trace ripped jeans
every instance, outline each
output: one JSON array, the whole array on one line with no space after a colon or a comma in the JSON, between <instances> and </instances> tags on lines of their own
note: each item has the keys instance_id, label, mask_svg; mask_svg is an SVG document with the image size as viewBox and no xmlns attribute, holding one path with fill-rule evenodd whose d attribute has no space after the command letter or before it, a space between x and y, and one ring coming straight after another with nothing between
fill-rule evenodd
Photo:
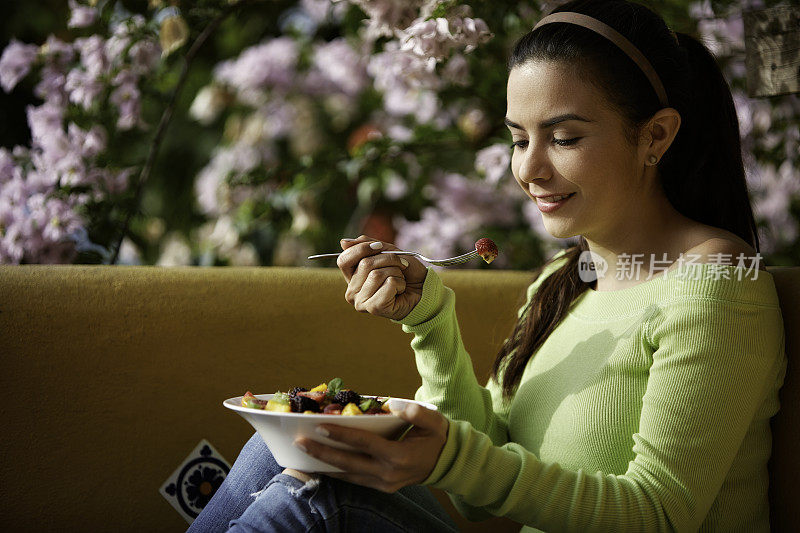
<instances>
[{"instance_id":1,"label":"ripped jeans","mask_svg":"<svg viewBox=\"0 0 800 533\"><path fill-rule=\"evenodd\" d=\"M282 474L283 468L277 464L257 432L245 445L226 478L213 497L189 528L187 533L236 532L376 532L457 532L457 527L428 489L421 486L405 487L392 495L322 475L305 484L292 476Z\"/></svg>"}]
</instances>

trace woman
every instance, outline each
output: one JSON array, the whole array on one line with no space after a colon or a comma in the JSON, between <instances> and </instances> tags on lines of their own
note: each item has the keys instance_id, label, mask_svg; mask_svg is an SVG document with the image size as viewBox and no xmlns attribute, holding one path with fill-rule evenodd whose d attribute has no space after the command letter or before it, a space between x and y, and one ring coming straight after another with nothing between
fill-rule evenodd
<instances>
[{"instance_id":1,"label":"woman","mask_svg":"<svg viewBox=\"0 0 800 533\"><path fill-rule=\"evenodd\" d=\"M776 413L785 364L782 321L772 277L757 260L758 238L745 184L736 115L730 92L711 54L695 38L670 32L662 19L644 7L621 0L578 0L560 6L518 42L509 62L507 123L513 138L512 174L525 193L541 208L545 228L555 237L580 236L579 245L559 253L537 271L514 330L501 349L486 387L478 384L459 334L452 293L434 272L413 259L379 253L396 247L364 236L343 240L338 264L348 283L345 297L357 310L392 319L410 333L422 382L416 397L437 404L439 413L415 407L399 414L417 426L404 441L395 443L367 433L326 425L330 438L358 446L364 453L348 453L302 438L295 445L345 471L331 480L284 470L274 465L256 435L247 445L223 487L194 526L232 519L232 530L376 530L450 530L454 527L417 484L447 489L460 511L471 519L502 514L524 525L527 531L719 530L768 531L767 462L770 452L769 418ZM255 500L241 496L271 483ZM340 520L353 507L363 514Z\"/></svg>"}]
</instances>

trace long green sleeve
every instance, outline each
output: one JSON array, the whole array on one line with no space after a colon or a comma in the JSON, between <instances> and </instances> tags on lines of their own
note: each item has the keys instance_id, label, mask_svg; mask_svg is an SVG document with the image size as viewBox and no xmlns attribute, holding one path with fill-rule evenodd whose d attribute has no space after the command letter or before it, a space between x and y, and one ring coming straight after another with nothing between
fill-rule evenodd
<instances>
[{"instance_id":1,"label":"long green sleeve","mask_svg":"<svg viewBox=\"0 0 800 533\"><path fill-rule=\"evenodd\" d=\"M532 358L510 405L499 403L499 392L491 381L487 389L478 385L459 335L451 291L429 272L420 304L402 321L404 330L414 334L412 345L423 382L417 396L437 404L451 420L448 442L426 483L450 492L469 516L471 507L507 517L534 528L550 531L768 530L767 463L770 447L769 418L778 410L777 395L785 370L783 326L771 275L757 272L758 279L709 279L713 265L698 265L699 280L674 275L655 279L622 291L604 292L588 291L577 299L571 311Z\"/></svg>"}]
</instances>

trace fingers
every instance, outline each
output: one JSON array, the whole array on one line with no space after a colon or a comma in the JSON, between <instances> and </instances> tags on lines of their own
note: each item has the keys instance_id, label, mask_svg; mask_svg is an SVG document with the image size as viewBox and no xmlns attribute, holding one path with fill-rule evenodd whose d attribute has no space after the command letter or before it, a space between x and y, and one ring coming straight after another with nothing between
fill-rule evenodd
<instances>
[{"instance_id":1,"label":"fingers","mask_svg":"<svg viewBox=\"0 0 800 533\"><path fill-rule=\"evenodd\" d=\"M380 456L392 454L396 447L397 443L384 438L374 433L358 429L329 424L324 424L317 427L317 432L325 437L348 445L362 452L371 456Z\"/></svg>"},{"instance_id":2,"label":"fingers","mask_svg":"<svg viewBox=\"0 0 800 533\"><path fill-rule=\"evenodd\" d=\"M400 304L397 299L397 296L405 291L406 287L406 282L403 275L387 277L381 285L369 296L372 287L364 286L356 298L356 303L355 308L371 314L378 315L394 314Z\"/></svg>"},{"instance_id":3,"label":"fingers","mask_svg":"<svg viewBox=\"0 0 800 533\"><path fill-rule=\"evenodd\" d=\"M400 293L405 289L405 277L403 272L409 263L405 258L394 254L382 254L376 252L373 254L359 259L355 270L351 272L348 281L348 286L345 292L345 298L351 305L362 304L374 295L387 279L393 276L397 277L401 286ZM356 252L354 247L342 254L352 251Z\"/></svg>"},{"instance_id":4,"label":"fingers","mask_svg":"<svg viewBox=\"0 0 800 533\"><path fill-rule=\"evenodd\" d=\"M449 424L446 418L439 412L415 403L408 403L392 399L389 403L389 407L392 413L404 420L412 424L417 428L437 432L444 431L445 435Z\"/></svg>"},{"instance_id":5,"label":"fingers","mask_svg":"<svg viewBox=\"0 0 800 533\"><path fill-rule=\"evenodd\" d=\"M381 471L380 466L374 458L366 454L334 448L307 438L299 438L295 443L296 446L309 455L323 462L338 468L346 472L352 472L375 477L379 476Z\"/></svg>"},{"instance_id":6,"label":"fingers","mask_svg":"<svg viewBox=\"0 0 800 533\"><path fill-rule=\"evenodd\" d=\"M397 247L391 244L382 242L363 235L349 243L342 240L341 244L344 250L337 259L337 266L339 267L348 283L362 260L367 257L375 256L391 258L394 254L388 255L379 255L382 250L397 250ZM396 258L391 264L401 266L400 258Z\"/></svg>"},{"instance_id":7,"label":"fingers","mask_svg":"<svg viewBox=\"0 0 800 533\"><path fill-rule=\"evenodd\" d=\"M360 288L356 288L357 282L354 275L346 291L345 298L353 304L356 310L370 313L395 306L395 296L404 291L406 284L402 271L396 267L389 267L372 270L369 272L364 283Z\"/></svg>"}]
</instances>

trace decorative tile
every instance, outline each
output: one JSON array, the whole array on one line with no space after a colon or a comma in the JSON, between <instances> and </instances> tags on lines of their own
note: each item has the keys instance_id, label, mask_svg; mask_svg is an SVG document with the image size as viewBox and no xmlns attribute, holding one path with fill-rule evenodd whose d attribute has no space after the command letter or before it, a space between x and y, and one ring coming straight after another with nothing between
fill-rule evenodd
<instances>
[{"instance_id":1,"label":"decorative tile","mask_svg":"<svg viewBox=\"0 0 800 533\"><path fill-rule=\"evenodd\" d=\"M159 491L169 502L186 520L190 525L199 514L220 486L230 470L230 465L208 441L203 439L177 468L162 486Z\"/></svg>"}]
</instances>

